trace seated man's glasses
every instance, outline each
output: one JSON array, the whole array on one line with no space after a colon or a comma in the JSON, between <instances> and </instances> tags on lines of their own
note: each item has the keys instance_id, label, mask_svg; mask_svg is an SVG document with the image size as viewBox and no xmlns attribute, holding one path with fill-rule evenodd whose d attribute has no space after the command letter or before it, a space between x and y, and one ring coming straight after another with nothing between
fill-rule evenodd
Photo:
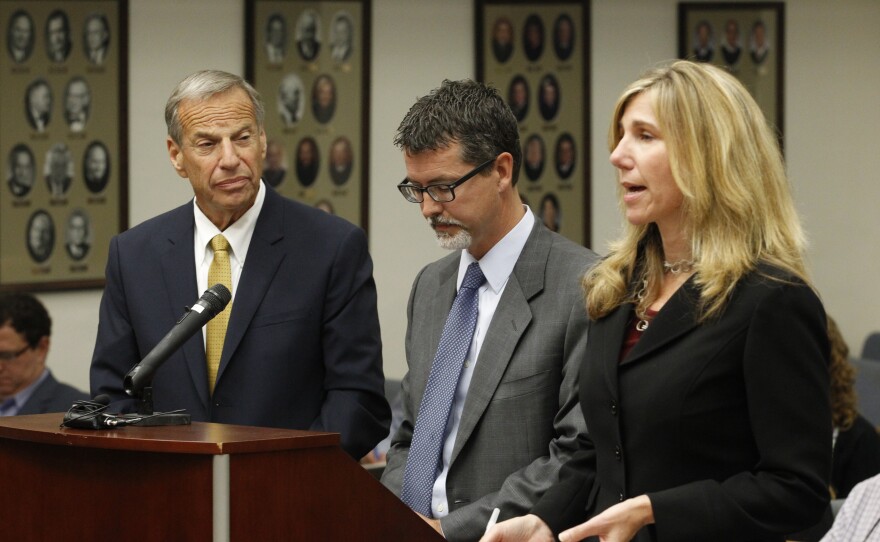
<instances>
[{"instance_id":1,"label":"seated man's glasses","mask_svg":"<svg viewBox=\"0 0 880 542\"><path fill-rule=\"evenodd\" d=\"M412 184L405 180L398 184L397 187L402 195L410 202L419 203L423 202L425 191L435 202L452 202L455 198L454 188L466 182L488 166L494 163L497 158L497 156L477 166L453 183L447 184L433 184L426 187L422 187Z\"/></svg>"},{"instance_id":2,"label":"seated man's glasses","mask_svg":"<svg viewBox=\"0 0 880 542\"><path fill-rule=\"evenodd\" d=\"M3 352L0 352L0 362L9 362L15 360L31 347L27 345L20 350L16 352L11 352L7 351Z\"/></svg>"}]
</instances>

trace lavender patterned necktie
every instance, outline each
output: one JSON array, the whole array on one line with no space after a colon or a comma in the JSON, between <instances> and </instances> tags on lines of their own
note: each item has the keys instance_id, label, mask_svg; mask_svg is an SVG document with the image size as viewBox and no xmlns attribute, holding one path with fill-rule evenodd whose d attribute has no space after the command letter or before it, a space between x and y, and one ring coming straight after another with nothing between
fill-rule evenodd
<instances>
[{"instance_id":1,"label":"lavender patterned necktie","mask_svg":"<svg viewBox=\"0 0 880 542\"><path fill-rule=\"evenodd\" d=\"M444 433L460 374L471 343L478 316L478 289L486 281L478 263L474 262L468 266L465 276L445 323L417 416L407 463L405 467L401 499L415 511L429 517L433 517L431 509L432 490L439 468Z\"/></svg>"}]
</instances>

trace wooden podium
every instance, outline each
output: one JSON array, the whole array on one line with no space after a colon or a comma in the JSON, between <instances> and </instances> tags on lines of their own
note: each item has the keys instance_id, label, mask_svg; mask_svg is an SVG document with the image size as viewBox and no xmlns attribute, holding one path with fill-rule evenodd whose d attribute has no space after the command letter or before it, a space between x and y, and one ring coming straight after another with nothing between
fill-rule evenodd
<instances>
[{"instance_id":1,"label":"wooden podium","mask_svg":"<svg viewBox=\"0 0 880 542\"><path fill-rule=\"evenodd\" d=\"M59 428L63 413L0 418L0 509L3 540L86 541L117 540L158 541L291 541L332 540L375 541L437 541L444 540L339 447L339 434L203 423L182 426L130 427L95 431Z\"/></svg>"}]
</instances>

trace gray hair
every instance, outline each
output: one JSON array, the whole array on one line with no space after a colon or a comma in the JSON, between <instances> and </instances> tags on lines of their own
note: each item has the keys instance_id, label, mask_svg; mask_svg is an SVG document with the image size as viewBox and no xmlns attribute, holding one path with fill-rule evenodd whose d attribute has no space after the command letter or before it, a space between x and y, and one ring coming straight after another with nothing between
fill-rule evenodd
<instances>
[{"instance_id":1,"label":"gray hair","mask_svg":"<svg viewBox=\"0 0 880 542\"><path fill-rule=\"evenodd\" d=\"M165 112L165 119L169 135L176 144L181 144L182 131L178 114L179 105L183 100L201 101L235 88L239 88L245 91L250 99L254 109L255 117L259 130L263 131L265 112L262 98L253 86L241 77L227 72L216 70L203 70L188 76L177 85L166 103Z\"/></svg>"},{"instance_id":2,"label":"gray hair","mask_svg":"<svg viewBox=\"0 0 880 542\"><path fill-rule=\"evenodd\" d=\"M445 148L456 142L461 146L461 160L476 165L491 159L503 152L509 152L513 157L512 182L517 183L522 157L517 120L510 108L495 88L470 80L453 81L444 80L440 86L421 98L411 107L398 128L394 144L409 154L413 154Z\"/></svg>"}]
</instances>

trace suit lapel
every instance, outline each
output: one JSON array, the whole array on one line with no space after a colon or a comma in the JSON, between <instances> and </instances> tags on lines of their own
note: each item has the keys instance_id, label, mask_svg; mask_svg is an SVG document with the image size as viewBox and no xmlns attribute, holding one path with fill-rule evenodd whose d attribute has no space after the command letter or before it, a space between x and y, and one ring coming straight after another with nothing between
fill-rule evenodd
<instances>
[{"instance_id":1,"label":"suit lapel","mask_svg":"<svg viewBox=\"0 0 880 542\"><path fill-rule=\"evenodd\" d=\"M194 257L194 217L191 201L176 210L170 218L164 235L157 239L162 276L167 296L167 306L171 318L176 322L188 307L195 303L199 296ZM191 376L203 404L208 406L209 400L204 342L201 338L197 340L189 340L184 343L181 349Z\"/></svg>"},{"instance_id":2,"label":"suit lapel","mask_svg":"<svg viewBox=\"0 0 880 542\"><path fill-rule=\"evenodd\" d=\"M218 383L222 376L225 368L230 362L265 295L285 255L284 251L276 244L283 239L283 203L280 195L267 187L265 199L249 246L246 260L234 299L218 373Z\"/></svg>"},{"instance_id":3,"label":"suit lapel","mask_svg":"<svg viewBox=\"0 0 880 542\"><path fill-rule=\"evenodd\" d=\"M536 221L531 233L519 257L496 309L480 351L465 403L451 458L453 463L487 408L514 354L521 337L532 321L532 312L528 302L544 289L545 271L552 241L550 233Z\"/></svg>"}]
</instances>

